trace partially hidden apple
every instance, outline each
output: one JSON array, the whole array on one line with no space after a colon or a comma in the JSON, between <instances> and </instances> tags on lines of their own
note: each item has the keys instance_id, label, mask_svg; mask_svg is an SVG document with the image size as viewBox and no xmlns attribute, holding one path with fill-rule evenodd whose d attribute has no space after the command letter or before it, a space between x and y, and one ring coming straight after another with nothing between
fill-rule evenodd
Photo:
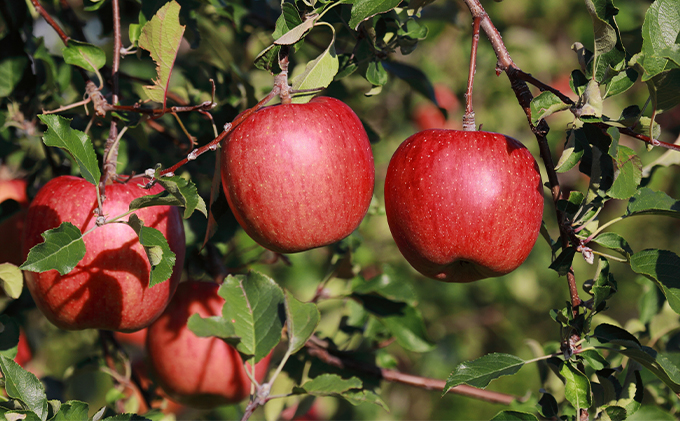
<instances>
[{"instance_id":1,"label":"partially hidden apple","mask_svg":"<svg viewBox=\"0 0 680 421\"><path fill-rule=\"evenodd\" d=\"M417 270L426 276L446 282L468 282L509 273L523 263L532 249L541 228L543 205L541 178L537 164L528 150L518 141L500 134L478 131L432 130L416 133L401 144L390 161L385 179L385 206L388 223L395 241L407 261Z\"/></svg>"},{"instance_id":2,"label":"partially hidden apple","mask_svg":"<svg viewBox=\"0 0 680 421\"><path fill-rule=\"evenodd\" d=\"M29 346L27 337L23 329L20 330L18 345L17 346L17 353L14 359L20 366L24 367L28 362L32 360L33 354Z\"/></svg>"},{"instance_id":3,"label":"partially hidden apple","mask_svg":"<svg viewBox=\"0 0 680 421\"><path fill-rule=\"evenodd\" d=\"M423 130L436 128L443 129L460 129L463 122L459 119L455 119L453 115L460 109L460 102L453 92L448 86L441 84L435 84L434 89L435 97L439 106L429 101L418 104L413 111L411 117L419 130ZM445 116L439 107L443 108L447 111L448 116Z\"/></svg>"},{"instance_id":4,"label":"partially hidden apple","mask_svg":"<svg viewBox=\"0 0 680 421\"><path fill-rule=\"evenodd\" d=\"M11 263L18 266L23 263L23 257L21 247L21 239L23 231L29 203L28 197L26 193L27 182L22 179L14 179L12 180L0 180L0 203L10 200L16 201L19 205L19 209L8 217L4 218L5 215L0 215L0 240L0 263Z\"/></svg>"},{"instance_id":5,"label":"partially hidden apple","mask_svg":"<svg viewBox=\"0 0 680 421\"><path fill-rule=\"evenodd\" d=\"M318 97L305 104L282 104L264 108L254 113L228 136L223 145L221 174L225 194L236 218L245 231L258 243L274 252L293 253L327 245L341 240L357 228L368 210L372 198L375 173L371 148L365 129L356 114L343 102L329 97Z\"/></svg>"},{"instance_id":6,"label":"partially hidden apple","mask_svg":"<svg viewBox=\"0 0 680 421\"><path fill-rule=\"evenodd\" d=\"M250 395L251 382L246 374L242 360L236 349L222 340L214 337L206 338L196 336L187 326L188 319L193 313L205 318L222 314L224 299L218 295L219 284L210 282L188 281L180 284L175 295L164 312L148 329L146 345L148 360L152 374L165 393L174 401L187 406L204 409L222 405L238 403ZM255 377L259 383L263 380L269 365L271 354L255 364Z\"/></svg>"},{"instance_id":7,"label":"partially hidden apple","mask_svg":"<svg viewBox=\"0 0 680 421\"><path fill-rule=\"evenodd\" d=\"M62 276L55 269L40 273L26 272L26 284L37 306L53 324L63 329L76 330L91 328L128 332L145 328L162 313L176 288L181 276L185 252L185 239L182 219L176 207L166 206L155 206L134 211L146 226L156 228L163 234L176 257L173 273L168 281L149 287L150 264L134 230L126 224L112 223L99 227L83 237L87 251L82 261L69 273ZM97 203L95 187L84 179L71 176L60 176L48 182L38 193L30 205L24 234L23 251L25 257L31 248L42 241L41 233L66 221L72 223L84 233L95 225ZM126 213L132 200L142 196L162 192L162 187L157 185L148 190L134 182L123 184L116 183L106 186L106 199L102 210L108 218Z\"/></svg>"}]
</instances>

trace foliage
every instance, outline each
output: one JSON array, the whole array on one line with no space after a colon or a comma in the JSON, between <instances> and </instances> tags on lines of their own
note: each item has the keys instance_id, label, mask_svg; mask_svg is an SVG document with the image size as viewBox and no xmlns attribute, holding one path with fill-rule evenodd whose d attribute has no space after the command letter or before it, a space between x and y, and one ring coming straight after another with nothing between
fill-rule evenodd
<instances>
[{"instance_id":1,"label":"foliage","mask_svg":"<svg viewBox=\"0 0 680 421\"><path fill-rule=\"evenodd\" d=\"M680 410L680 282L678 150L670 150L680 129L680 1L599 0L484 3L513 60L526 71L523 78L537 86L527 122L509 84L493 74L498 59L488 44L480 44L475 85L476 114L485 128L519 138L543 161L546 199L543 237L524 266L503 278L456 286L423 279L408 267L392 242L381 207L383 187L377 182L373 206L359 230L335 245L285 257L259 247L239 229L219 185L218 142L273 89L275 75L289 70L294 102L304 103L321 90L350 104L373 136L378 181L382 180L390 154L414 129L408 118L415 105L437 101L433 81L450 86L462 99L468 66L470 12L454 1L316 0L269 2L207 0L135 1L85 0L82 7L34 2L0 2L0 115L1 177L26 177L31 197L47 180L63 174L78 174L94 185L101 201L100 180L113 173L146 175L163 186L166 192L135 199L125 215L97 215L98 227L128 216L152 265L150 286L169 279L176 258L161 234L134 215L135 210L160 204L182 207L187 235L186 279L224 279L219 293L226 301L221 317L191 318L189 325L198 336L218 336L234 346L245 361L257 362L274 350L276 363L264 384L256 386L250 403L182 416L224 418L247 416L258 407L266 419L276 419L292 407L301 415L314 399L324 402L323 417L374 419L582 419L584 414L603 419L672 419ZM17 266L0 261L0 277L4 290L0 359L7 399L0 406L6 419L159 419L167 416L145 404L164 400L153 393L145 400L125 392L131 382L130 357L94 343L87 332L60 332L43 319L19 279ZM45 241L31 250L21 270L70 272L85 254L83 234L69 222L42 234ZM28 372L15 363L18 324L26 330L38 353ZM487 406L456 393L468 386L497 391L510 400ZM440 394L412 388L401 372L422 376L414 384L432 388L425 377L446 378ZM61 40L39 15L56 16L70 37ZM112 59L114 29L122 32L120 72ZM17 211L13 199L1 202L0 223ZM544 134L549 155L538 146L547 120L556 129ZM119 29L110 11L117 7L121 13ZM562 195L549 198L557 186Z\"/></svg>"}]
</instances>

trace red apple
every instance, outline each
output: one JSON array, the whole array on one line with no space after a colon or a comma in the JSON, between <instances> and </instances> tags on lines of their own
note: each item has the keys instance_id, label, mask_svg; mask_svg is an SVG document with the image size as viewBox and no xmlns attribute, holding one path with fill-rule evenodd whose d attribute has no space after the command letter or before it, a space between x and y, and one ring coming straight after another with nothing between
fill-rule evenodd
<instances>
[{"instance_id":1,"label":"red apple","mask_svg":"<svg viewBox=\"0 0 680 421\"><path fill-rule=\"evenodd\" d=\"M64 329L75 330L91 328L129 332L144 328L160 315L175 290L181 276L185 250L185 241L183 223L176 207L154 206L136 211L137 216L148 226L158 229L166 238L172 251L177 255L173 273L170 280L148 288L150 264L134 230L125 224L112 223L98 228L83 237L87 251L82 261L69 273L62 276L55 270L40 273L26 272L26 284L37 306L53 324ZM84 232L95 225L97 202L94 186L83 179L70 176L61 176L50 181L40 190L29 207L24 236L24 256L34 246L43 241L40 233L58 226L67 220ZM157 185L147 191L134 182L125 184L115 183L106 187L106 199L103 209L105 216L112 217L127 212L129 204L133 199L146 195L159 193L164 189Z\"/></svg>"},{"instance_id":2,"label":"red apple","mask_svg":"<svg viewBox=\"0 0 680 421\"><path fill-rule=\"evenodd\" d=\"M25 333L22 328L22 330L20 330L18 346L17 347L17 354L14 359L20 366L24 366L32 359L33 355L28 343L28 341Z\"/></svg>"},{"instance_id":3,"label":"red apple","mask_svg":"<svg viewBox=\"0 0 680 421\"><path fill-rule=\"evenodd\" d=\"M439 106L445 109L448 113L448 119L442 112L439 107L431 102L423 102L417 105L412 114L412 119L416 124L419 130L423 130L435 128L446 129L458 129L462 127L461 119L456 119L454 115L460 108L460 102L451 89L444 85L438 84L434 86L435 97Z\"/></svg>"},{"instance_id":4,"label":"red apple","mask_svg":"<svg viewBox=\"0 0 680 421\"><path fill-rule=\"evenodd\" d=\"M146 347L151 368L157 382L169 397L179 403L196 408L209 408L221 405L237 403L249 396L251 383L246 374L242 360L236 349L217 337L205 338L196 336L186 325L190 316L196 313L203 317L221 315L224 299L218 295L218 283L190 281L180 284L175 295L162 315L148 329ZM262 381L269 365L269 355L255 365L257 382Z\"/></svg>"},{"instance_id":5,"label":"red apple","mask_svg":"<svg viewBox=\"0 0 680 421\"><path fill-rule=\"evenodd\" d=\"M543 201L540 171L530 152L518 141L500 134L476 131L472 132L434 129L416 133L401 144L391 159L385 179L385 205L387 218L393 237L403 255L416 270L429 277L448 282L468 282L490 277L500 276L516 269L528 256L539 234L542 219Z\"/></svg>"},{"instance_id":6,"label":"red apple","mask_svg":"<svg viewBox=\"0 0 680 421\"><path fill-rule=\"evenodd\" d=\"M234 130L223 144L221 175L226 197L235 216L243 228L256 242L273 251L283 253L293 253L327 245L341 240L357 228L367 211L372 198L375 174L370 143L360 120L348 106L336 99L318 96L306 104L289 104L266 107L256 112Z\"/></svg>"},{"instance_id":7,"label":"red apple","mask_svg":"<svg viewBox=\"0 0 680 421\"><path fill-rule=\"evenodd\" d=\"M12 180L0 180L0 203L10 199L16 201L21 207L21 209L4 220L0 224L0 239L4 239L0 242L0 263L11 263L18 266L23 263L23 257L20 240L22 236L25 219L29 202L26 192L27 181L20 179ZM5 215L0 215L1 219Z\"/></svg>"},{"instance_id":8,"label":"red apple","mask_svg":"<svg viewBox=\"0 0 680 421\"><path fill-rule=\"evenodd\" d=\"M114 332L114 336L118 342L127 344L141 348L143 348L145 344L147 332L146 328L136 331L127 333L123 332Z\"/></svg>"}]
</instances>

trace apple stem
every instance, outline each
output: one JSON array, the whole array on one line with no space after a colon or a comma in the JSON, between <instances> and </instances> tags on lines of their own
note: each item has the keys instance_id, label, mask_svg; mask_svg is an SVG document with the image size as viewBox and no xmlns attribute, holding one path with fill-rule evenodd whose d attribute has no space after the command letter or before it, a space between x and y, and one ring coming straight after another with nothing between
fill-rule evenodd
<instances>
[{"instance_id":1,"label":"apple stem","mask_svg":"<svg viewBox=\"0 0 680 421\"><path fill-rule=\"evenodd\" d=\"M479 39L480 25L482 20L480 16L473 16L473 32L469 71L467 89L465 94L466 108L463 120L463 130L468 131L476 131L475 114L473 110L472 99L474 76L476 72L476 65L477 51Z\"/></svg>"},{"instance_id":2,"label":"apple stem","mask_svg":"<svg viewBox=\"0 0 680 421\"><path fill-rule=\"evenodd\" d=\"M274 87L279 90L279 95L281 99L281 104L290 104L292 100L291 98L290 85L288 84L289 50L289 46L282 46L279 55L279 66L281 70L279 74L275 76Z\"/></svg>"}]
</instances>

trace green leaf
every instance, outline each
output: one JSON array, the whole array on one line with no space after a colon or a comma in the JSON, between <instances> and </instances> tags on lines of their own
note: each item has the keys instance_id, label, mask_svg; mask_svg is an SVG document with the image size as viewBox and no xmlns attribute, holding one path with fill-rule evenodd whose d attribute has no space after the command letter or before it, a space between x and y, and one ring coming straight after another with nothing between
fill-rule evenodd
<instances>
[{"instance_id":1,"label":"green leaf","mask_svg":"<svg viewBox=\"0 0 680 421\"><path fill-rule=\"evenodd\" d=\"M617 284L613 276L609 271L609 262L604 258L600 257L598 260L598 268L595 275L592 289L593 297L593 309L596 311L602 311L603 303L613 295L617 290Z\"/></svg>"},{"instance_id":2,"label":"green leaf","mask_svg":"<svg viewBox=\"0 0 680 421\"><path fill-rule=\"evenodd\" d=\"M267 356L280 340L281 334L285 320L285 300L283 292L276 282L267 276L257 272L251 271L246 275L228 276L219 290L219 295L225 298L226 303L223 308L223 317L234 325L234 332L240 339L239 343L234 345L239 352L247 356L255 356L255 363Z\"/></svg>"},{"instance_id":3,"label":"green leaf","mask_svg":"<svg viewBox=\"0 0 680 421\"><path fill-rule=\"evenodd\" d=\"M166 239L160 231L154 228L144 226L144 222L135 214L131 214L127 223L138 235L140 243L143 247L149 260L151 267L149 283L149 287L152 287L167 280L171 277L176 260L176 255L170 248Z\"/></svg>"},{"instance_id":4,"label":"green leaf","mask_svg":"<svg viewBox=\"0 0 680 421\"><path fill-rule=\"evenodd\" d=\"M137 24L129 24L129 38L132 45L137 46L142 32L142 29L147 22L145 15L140 11L138 21L140 22Z\"/></svg>"},{"instance_id":5,"label":"green leaf","mask_svg":"<svg viewBox=\"0 0 680 421\"><path fill-rule=\"evenodd\" d=\"M636 413L628 417L627 421L647 421L651 420L660 421L677 421L677 419L674 415L655 405L647 405L641 407Z\"/></svg>"},{"instance_id":6,"label":"green leaf","mask_svg":"<svg viewBox=\"0 0 680 421\"><path fill-rule=\"evenodd\" d=\"M23 77L25 73L26 66L28 65L28 58L24 56L20 56L16 57L5 58L0 64L0 98L8 97Z\"/></svg>"},{"instance_id":7,"label":"green leaf","mask_svg":"<svg viewBox=\"0 0 680 421\"><path fill-rule=\"evenodd\" d=\"M87 403L79 401L74 400L70 400L66 402L61 404L59 412L49 421L86 421L90 418L88 418L89 407Z\"/></svg>"},{"instance_id":8,"label":"green leaf","mask_svg":"<svg viewBox=\"0 0 680 421\"><path fill-rule=\"evenodd\" d=\"M20 327L17 321L13 318L3 313L0 317L0 354L10 359L14 359L16 356L20 333Z\"/></svg>"},{"instance_id":9,"label":"green leaf","mask_svg":"<svg viewBox=\"0 0 680 421\"><path fill-rule=\"evenodd\" d=\"M680 257L673 252L665 250L647 249L634 254L630 258L631 269L635 272L642 275L656 283L666 297L670 306L676 313L680 314L680 279L677 274L680 273Z\"/></svg>"},{"instance_id":10,"label":"green leaf","mask_svg":"<svg viewBox=\"0 0 680 421\"><path fill-rule=\"evenodd\" d=\"M592 403L592 396L590 382L585 374L573 367L571 362L565 361L560 370L560 375L564 377L565 385L565 397L576 409L576 413L579 413L581 408L585 409L589 408Z\"/></svg>"},{"instance_id":11,"label":"green leaf","mask_svg":"<svg viewBox=\"0 0 680 421\"><path fill-rule=\"evenodd\" d=\"M626 240L616 233L612 232L605 232L600 234L595 238L591 241L599 245L618 252L628 259L630 259L630 257L633 253L633 251L629 245Z\"/></svg>"},{"instance_id":12,"label":"green leaf","mask_svg":"<svg viewBox=\"0 0 680 421\"><path fill-rule=\"evenodd\" d=\"M645 187L636 191L634 195L630 198L625 216L646 215L660 215L669 216L675 218L680 218L680 202L672 198L665 193L660 191L655 191Z\"/></svg>"},{"instance_id":13,"label":"green leaf","mask_svg":"<svg viewBox=\"0 0 680 421\"><path fill-rule=\"evenodd\" d=\"M352 6L349 24L351 28L356 30L360 23L378 14L385 13L393 9L398 6L401 0L356 0Z\"/></svg>"},{"instance_id":14,"label":"green leaf","mask_svg":"<svg viewBox=\"0 0 680 421\"><path fill-rule=\"evenodd\" d=\"M327 87L333 80L339 69L339 61L335 49L335 31L331 25L323 24L330 27L333 32L333 36L329 45L318 57L307 64L304 71L293 79L292 84L292 90L299 90L318 89ZM307 103L311 98L313 94L297 95L292 98L292 103Z\"/></svg>"},{"instance_id":15,"label":"green leaf","mask_svg":"<svg viewBox=\"0 0 680 421\"><path fill-rule=\"evenodd\" d=\"M7 296L16 299L20 297L23 287L23 276L20 269L12 263L0 263L0 286Z\"/></svg>"},{"instance_id":16,"label":"green leaf","mask_svg":"<svg viewBox=\"0 0 680 421\"><path fill-rule=\"evenodd\" d=\"M157 182L166 190L155 195L149 195L134 199L129 206L129 210L134 210L146 207L164 205L185 207L183 218L187 219L193 214L194 210L198 210L207 217L207 212L205 203L203 199L198 193L197 189L194 183L179 176L163 177L157 179Z\"/></svg>"},{"instance_id":17,"label":"green leaf","mask_svg":"<svg viewBox=\"0 0 680 421\"><path fill-rule=\"evenodd\" d=\"M372 391L368 390L357 390L353 389L342 393L339 395L350 403L355 406L364 403L370 403L382 407L384 410L389 411L388 407L382 399L377 394Z\"/></svg>"},{"instance_id":18,"label":"green leaf","mask_svg":"<svg viewBox=\"0 0 680 421\"><path fill-rule=\"evenodd\" d=\"M71 154L78 164L81 174L87 181L95 185L98 185L101 174L93 145L89 137L84 133L70 127L71 120L54 114L46 115L37 115L41 121L48 126L48 130L44 134L43 141L46 145L60 148L65 150Z\"/></svg>"},{"instance_id":19,"label":"green leaf","mask_svg":"<svg viewBox=\"0 0 680 421\"><path fill-rule=\"evenodd\" d=\"M493 380L503 376L512 375L518 372L524 365L525 361L513 355L497 353L493 353L484 356L475 360L460 363L449 376L443 390L442 395L446 394L450 389L461 384L467 384L474 387L481 388L485 388Z\"/></svg>"},{"instance_id":20,"label":"green leaf","mask_svg":"<svg viewBox=\"0 0 680 421\"><path fill-rule=\"evenodd\" d=\"M582 128L577 130L569 130L566 143L562 154L555 168L557 172L561 173L569 171L577 165L585 153L586 149L591 149L587 141L584 136Z\"/></svg>"},{"instance_id":21,"label":"green leaf","mask_svg":"<svg viewBox=\"0 0 680 421\"><path fill-rule=\"evenodd\" d=\"M3 355L0 355L0 368L3 374L5 383L5 391L10 398L20 400L25 406L25 408L36 414L41 420L46 421L48 414L48 403L43 385L35 375L25 370L13 360Z\"/></svg>"},{"instance_id":22,"label":"green leaf","mask_svg":"<svg viewBox=\"0 0 680 421\"><path fill-rule=\"evenodd\" d=\"M538 407L539 412L544 418L551 419L557 416L559 412L559 408L556 400L552 394L544 392L541 398L538 402L536 406Z\"/></svg>"},{"instance_id":23,"label":"green leaf","mask_svg":"<svg viewBox=\"0 0 680 421\"><path fill-rule=\"evenodd\" d=\"M406 303L396 302L376 294L359 294L355 293L351 296L362 302L365 309L378 319L382 323L401 346L408 350L416 352L427 352L432 350L434 346L428 339L423 319L419 311L414 307Z\"/></svg>"},{"instance_id":24,"label":"green leaf","mask_svg":"<svg viewBox=\"0 0 680 421\"><path fill-rule=\"evenodd\" d=\"M84 0L83 4L84 6L84 10L89 12L98 10L107 3L107 0Z\"/></svg>"},{"instance_id":25,"label":"green leaf","mask_svg":"<svg viewBox=\"0 0 680 421\"><path fill-rule=\"evenodd\" d=\"M637 338L627 331L617 326L605 323L602 323L596 327L593 334L601 343L610 343L628 348L641 349L641 345Z\"/></svg>"},{"instance_id":26,"label":"green leaf","mask_svg":"<svg viewBox=\"0 0 680 421\"><path fill-rule=\"evenodd\" d=\"M576 252L576 248L572 247L568 247L567 249L563 250L551 264L549 268L554 270L558 272L559 276L566 276L572 264L574 256Z\"/></svg>"},{"instance_id":27,"label":"green leaf","mask_svg":"<svg viewBox=\"0 0 680 421\"><path fill-rule=\"evenodd\" d=\"M664 51L675 46L680 26L680 5L678 0L656 0L648 9L646 13L642 29L643 44L641 53L643 57L642 63L638 60L644 70L642 78L643 83L651 79L667 69L668 59L663 56Z\"/></svg>"},{"instance_id":28,"label":"green leaf","mask_svg":"<svg viewBox=\"0 0 680 421\"><path fill-rule=\"evenodd\" d=\"M276 22L275 29L272 35L274 39L277 39L302 23L298 9L291 3L284 2L281 5L282 12Z\"/></svg>"},{"instance_id":29,"label":"green leaf","mask_svg":"<svg viewBox=\"0 0 680 421\"><path fill-rule=\"evenodd\" d=\"M602 117L603 103L599 86L595 81L591 79L586 87L584 92L579 101L579 105L580 107L578 117L589 117L598 118Z\"/></svg>"},{"instance_id":30,"label":"green leaf","mask_svg":"<svg viewBox=\"0 0 680 421\"><path fill-rule=\"evenodd\" d=\"M36 245L29 252L26 262L20 266L20 269L35 272L44 272L53 269L57 270L61 275L65 275L75 268L85 255L86 251L85 245L80 230L72 224L68 222L62 222L59 227L44 232L40 235L44 238L44 242Z\"/></svg>"},{"instance_id":31,"label":"green leaf","mask_svg":"<svg viewBox=\"0 0 680 421\"><path fill-rule=\"evenodd\" d=\"M317 306L313 303L302 303L290 294L286 293L286 315L287 333L289 340L289 344L288 349L291 354L295 353L301 349L314 332L320 320L320 314Z\"/></svg>"},{"instance_id":32,"label":"green leaf","mask_svg":"<svg viewBox=\"0 0 680 421\"><path fill-rule=\"evenodd\" d=\"M152 86L144 86L144 91L150 100L161 103L166 107L166 99L172 71L184 32L185 26L179 25L179 17L180 5L174 0L165 4L142 29L138 43L139 47L150 52L152 58L156 64L157 77Z\"/></svg>"},{"instance_id":33,"label":"green leaf","mask_svg":"<svg viewBox=\"0 0 680 421\"><path fill-rule=\"evenodd\" d=\"M638 74L633 68L628 68L617 73L606 85L605 88L605 93L603 97L605 99L613 96L618 95L628 90L634 85L638 78Z\"/></svg>"},{"instance_id":34,"label":"green leaf","mask_svg":"<svg viewBox=\"0 0 680 421\"><path fill-rule=\"evenodd\" d=\"M437 104L434 89L427 75L420 69L407 64L395 61L383 61L382 64L387 71L400 79L404 80L410 87L421 94L434 103Z\"/></svg>"},{"instance_id":35,"label":"green leaf","mask_svg":"<svg viewBox=\"0 0 680 421\"><path fill-rule=\"evenodd\" d=\"M224 339L228 339L228 342L233 345L237 344L241 340L236 335L234 325L222 317L220 316L215 316L203 318L198 314L192 314L188 320L187 326L195 334L200 337L210 337L214 336Z\"/></svg>"},{"instance_id":36,"label":"green leaf","mask_svg":"<svg viewBox=\"0 0 680 421\"><path fill-rule=\"evenodd\" d=\"M537 125L539 121L556 112L562 111L570 108L571 106L561 101L557 95L549 91L545 91L532 99L530 107L531 111L531 120L533 125Z\"/></svg>"},{"instance_id":37,"label":"green leaf","mask_svg":"<svg viewBox=\"0 0 680 421\"><path fill-rule=\"evenodd\" d=\"M584 359L592 369L597 370L601 370L604 368L609 366L609 363L599 351L595 349L589 349L591 350L586 350L579 353L578 355Z\"/></svg>"},{"instance_id":38,"label":"green leaf","mask_svg":"<svg viewBox=\"0 0 680 421\"><path fill-rule=\"evenodd\" d=\"M352 280L351 287L353 293L364 295L374 293L392 301L403 302L413 306L416 306L416 300L415 293L411 285L395 268L385 265L383 268L383 273L367 281L360 277L356 277Z\"/></svg>"},{"instance_id":39,"label":"green leaf","mask_svg":"<svg viewBox=\"0 0 680 421\"><path fill-rule=\"evenodd\" d=\"M625 50L621 41L619 30L615 21L615 17L619 11L614 5L612 0L585 0L587 9L592 18L595 38L594 65L594 82L601 83L606 81L611 78L610 68L618 69L625 64Z\"/></svg>"},{"instance_id":40,"label":"green leaf","mask_svg":"<svg viewBox=\"0 0 680 421\"><path fill-rule=\"evenodd\" d=\"M534 415L530 413L511 410L502 410L492 418L491 421L538 421L538 418Z\"/></svg>"},{"instance_id":41,"label":"green leaf","mask_svg":"<svg viewBox=\"0 0 680 421\"><path fill-rule=\"evenodd\" d=\"M318 17L313 18L309 18L302 22L298 25L286 32L275 40L274 43L276 45L292 45L296 43L302 39L314 26Z\"/></svg>"},{"instance_id":42,"label":"green leaf","mask_svg":"<svg viewBox=\"0 0 680 421\"><path fill-rule=\"evenodd\" d=\"M674 68L660 73L655 76L646 82L650 95L653 107L657 114L671 109L680 104L680 69Z\"/></svg>"},{"instance_id":43,"label":"green leaf","mask_svg":"<svg viewBox=\"0 0 680 421\"><path fill-rule=\"evenodd\" d=\"M356 377L352 377L348 379L344 379L335 374L323 374L308 381L301 386L293 388L293 394L302 394L306 393L316 396L327 396L340 394L349 390L362 388L362 382Z\"/></svg>"},{"instance_id":44,"label":"green leaf","mask_svg":"<svg viewBox=\"0 0 680 421\"><path fill-rule=\"evenodd\" d=\"M67 64L74 65L95 73L106 64L106 56L103 50L98 47L88 43L77 41L73 39L69 39L66 48L62 51L64 60Z\"/></svg>"},{"instance_id":45,"label":"green leaf","mask_svg":"<svg viewBox=\"0 0 680 421\"><path fill-rule=\"evenodd\" d=\"M642 178L642 164L640 159L633 150L625 146L619 146L617 156L615 160L615 168L614 181L611 187L607 193L611 197L617 199L627 199L635 194Z\"/></svg>"},{"instance_id":46,"label":"green leaf","mask_svg":"<svg viewBox=\"0 0 680 421\"><path fill-rule=\"evenodd\" d=\"M366 78L372 85L377 86L382 86L386 84L388 80L388 76L387 72L380 61L373 61L368 64L368 66L366 74Z\"/></svg>"}]
</instances>

